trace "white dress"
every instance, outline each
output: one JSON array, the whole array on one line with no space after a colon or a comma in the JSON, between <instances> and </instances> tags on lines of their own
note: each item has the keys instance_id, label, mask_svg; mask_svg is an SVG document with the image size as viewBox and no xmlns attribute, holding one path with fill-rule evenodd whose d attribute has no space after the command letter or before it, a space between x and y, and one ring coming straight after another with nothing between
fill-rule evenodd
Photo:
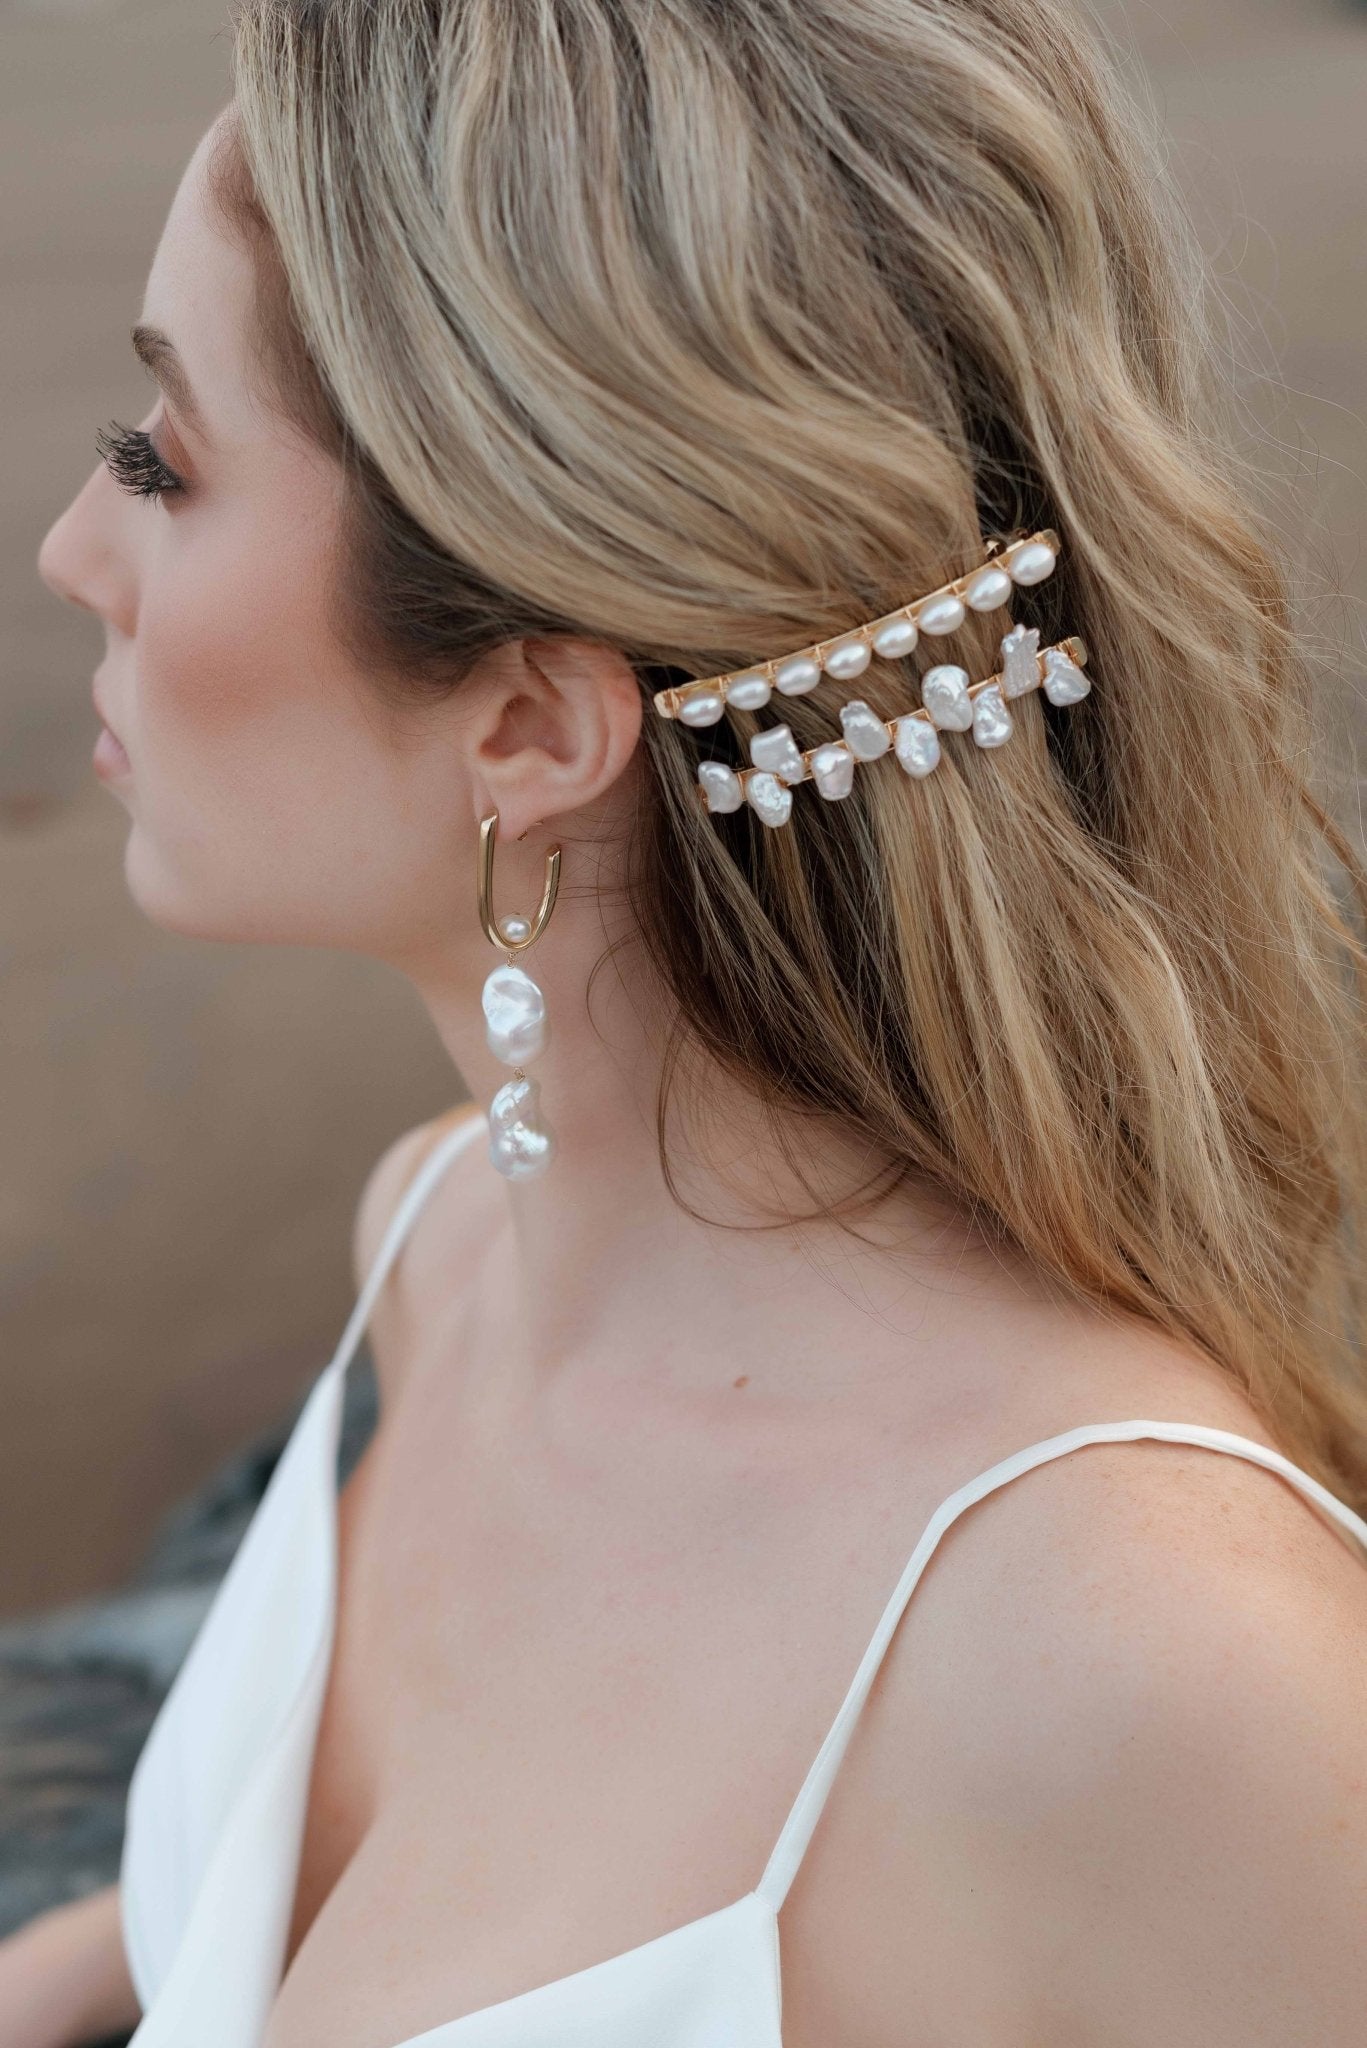
<instances>
[{"instance_id":1,"label":"white dress","mask_svg":"<svg viewBox=\"0 0 1367 2048\"><path fill-rule=\"evenodd\" d=\"M143 2016L131 2048L258 2048L279 1986L295 1893L311 1765L333 1645L336 1583L336 1467L344 1378L383 1281L424 1201L451 1160L488 1127L479 1115L456 1125L424 1160L398 1205L334 1356L310 1392L269 1484L143 1748L130 1787L120 1887L124 1941ZM1241 1436L1199 1425L1136 1420L1079 1427L1020 1450L952 1493L936 1510L918 1541L754 1890L713 1912L588 1968L425 2031L394 2048L781 2048L781 1985L778 1913L823 1809L865 1700L905 1608L941 1537L962 1512L1024 1472L1090 1444L1158 1438L1236 1456L1276 1472L1367 1547L1367 1523L1282 1455Z\"/></svg>"}]
</instances>

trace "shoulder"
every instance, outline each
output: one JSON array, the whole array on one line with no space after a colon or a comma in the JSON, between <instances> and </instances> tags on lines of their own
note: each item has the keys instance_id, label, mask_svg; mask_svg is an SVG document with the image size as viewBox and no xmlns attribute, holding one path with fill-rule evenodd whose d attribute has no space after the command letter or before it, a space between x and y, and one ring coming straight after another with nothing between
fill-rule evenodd
<instances>
[{"instance_id":1,"label":"shoulder","mask_svg":"<svg viewBox=\"0 0 1367 2048\"><path fill-rule=\"evenodd\" d=\"M352 1231L352 1268L358 1290L372 1267L389 1223L404 1192L431 1151L452 1130L480 1119L479 1107L466 1102L402 1133L385 1148L368 1172L359 1197Z\"/></svg>"},{"instance_id":2,"label":"shoulder","mask_svg":"<svg viewBox=\"0 0 1367 2048\"><path fill-rule=\"evenodd\" d=\"M464 1246L481 1241L480 1214L488 1217L491 1175L462 1175L455 1161L431 1193L375 1303L369 1322L370 1347L383 1400L390 1401L398 1389L404 1359L412 1349L410 1326L416 1320L435 1324L450 1304L430 1295L434 1287L449 1293L460 1288L461 1278L449 1253L453 1243ZM390 1143L369 1171L358 1201L352 1233L352 1265L357 1292L364 1286L403 1194L434 1148L455 1131L482 1122L479 1106L466 1103L409 1130ZM442 1258L431 1260L428 1245L440 1246ZM470 1147L477 1154L481 1149L476 1139Z\"/></svg>"},{"instance_id":3,"label":"shoulder","mask_svg":"<svg viewBox=\"0 0 1367 2048\"><path fill-rule=\"evenodd\" d=\"M1342 1538L1285 1477L1227 1451L1142 1439L1085 1445L1022 1475L969 1510L950 1531L922 1588L921 1656L902 1664L924 1688L915 1735L938 1749L975 1947L1009 1970L1015 2006L1070 2037L1108 2039L1119 2009L1136 2045L1199 2038L1206 2048L1311 2039L1338 2048L1360 2039L1367 1981L1367 1553ZM1266 1443L1262 1430L1223 1420L1214 1424Z\"/></svg>"}]
</instances>

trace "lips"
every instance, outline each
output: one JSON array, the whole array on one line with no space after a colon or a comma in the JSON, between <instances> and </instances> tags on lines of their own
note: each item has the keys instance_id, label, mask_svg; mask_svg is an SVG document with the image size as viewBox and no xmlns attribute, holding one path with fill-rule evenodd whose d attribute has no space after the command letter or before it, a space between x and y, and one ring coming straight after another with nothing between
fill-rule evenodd
<instances>
[{"instance_id":1,"label":"lips","mask_svg":"<svg viewBox=\"0 0 1367 2048\"><path fill-rule=\"evenodd\" d=\"M106 712L100 697L98 683L92 684L92 699L96 713L104 724L116 738L120 738Z\"/></svg>"}]
</instances>

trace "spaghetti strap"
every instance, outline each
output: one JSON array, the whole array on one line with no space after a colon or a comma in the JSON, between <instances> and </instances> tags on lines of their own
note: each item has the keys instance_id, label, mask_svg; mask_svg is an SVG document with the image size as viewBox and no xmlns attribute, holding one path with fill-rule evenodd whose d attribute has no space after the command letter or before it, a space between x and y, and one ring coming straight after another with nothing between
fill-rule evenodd
<instances>
[{"instance_id":1,"label":"spaghetti strap","mask_svg":"<svg viewBox=\"0 0 1367 2048\"><path fill-rule=\"evenodd\" d=\"M449 1164L487 1124L486 1116L478 1112L460 1120L433 1146L411 1178L395 1208L326 1373L333 1376L344 1374L356 1351L382 1287L427 1198Z\"/></svg>"},{"instance_id":2,"label":"spaghetti strap","mask_svg":"<svg viewBox=\"0 0 1367 2048\"><path fill-rule=\"evenodd\" d=\"M949 1495L933 1513L890 1599L847 1694L805 1780L756 1889L777 1913L799 1868L839 1770L861 1712L911 1595L945 1532L968 1508L1024 1473L1086 1445L1152 1439L1187 1444L1236 1456L1277 1472L1367 1549L1367 1522L1281 1453L1232 1432L1201 1425L1136 1420L1080 1426L1014 1453Z\"/></svg>"}]
</instances>

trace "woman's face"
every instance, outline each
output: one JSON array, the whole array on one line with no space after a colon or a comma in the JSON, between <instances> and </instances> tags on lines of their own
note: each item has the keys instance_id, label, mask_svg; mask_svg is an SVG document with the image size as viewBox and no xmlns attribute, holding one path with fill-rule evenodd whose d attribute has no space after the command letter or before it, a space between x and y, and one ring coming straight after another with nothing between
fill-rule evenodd
<instances>
[{"instance_id":1,"label":"woman's face","mask_svg":"<svg viewBox=\"0 0 1367 2048\"><path fill-rule=\"evenodd\" d=\"M107 642L94 685L99 707L127 754L108 762L104 741L95 767L131 818L125 865L130 893L154 922L201 937L346 946L395 960L467 924L473 793L457 733L467 693L421 711L400 732L335 636L331 570L341 511L341 468L256 401L250 387L248 339L252 281L248 259L220 228L205 183L212 128L186 168L153 261L140 325L168 338L141 342L161 389L142 425L170 476L161 498L132 495L101 463L44 538L38 568L51 589L101 618Z\"/></svg>"}]
</instances>

